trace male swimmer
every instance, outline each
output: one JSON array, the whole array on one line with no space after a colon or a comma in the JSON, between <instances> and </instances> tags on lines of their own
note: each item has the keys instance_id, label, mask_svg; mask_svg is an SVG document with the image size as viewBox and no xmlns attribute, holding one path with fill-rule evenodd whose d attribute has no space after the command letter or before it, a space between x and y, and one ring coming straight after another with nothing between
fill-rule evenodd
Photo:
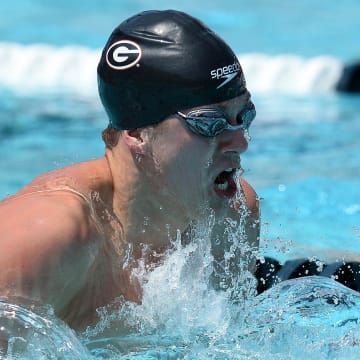
<instances>
[{"instance_id":1,"label":"male swimmer","mask_svg":"<svg viewBox=\"0 0 360 360\"><path fill-rule=\"evenodd\" d=\"M259 232L259 206L255 192L244 179L236 180L237 170L241 168L240 156L248 147L246 132L255 116L255 109L246 86L242 69L234 53L224 41L198 20L182 12L169 10L143 12L124 21L114 30L104 48L98 67L98 85L100 97L109 118L109 125L102 135L106 145L104 157L66 167L40 176L16 194L0 202L0 296L26 298L52 305L57 315L75 329L81 329L97 321L96 309L110 303L120 295L126 300L140 303L142 298L141 286L132 275L140 259L151 267L156 264L179 232L188 233L189 226L201 221L204 208L211 208L216 220L212 238L222 238L225 230L224 219L229 217L240 225L240 218L245 217L246 238L251 247L257 248ZM213 255L216 260L221 261L219 246ZM238 203L236 192L242 193L243 203ZM145 233L144 219L148 219Z\"/></svg>"}]
</instances>

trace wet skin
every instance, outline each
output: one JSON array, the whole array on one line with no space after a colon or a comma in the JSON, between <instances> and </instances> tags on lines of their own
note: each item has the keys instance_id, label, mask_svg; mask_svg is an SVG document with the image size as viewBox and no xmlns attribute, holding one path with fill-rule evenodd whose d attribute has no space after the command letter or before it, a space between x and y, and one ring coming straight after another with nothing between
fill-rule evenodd
<instances>
[{"instance_id":1,"label":"wet skin","mask_svg":"<svg viewBox=\"0 0 360 360\"><path fill-rule=\"evenodd\" d=\"M256 248L258 241L258 228L259 207L255 192L245 180L241 179L241 189L236 189L235 170L241 167L240 156L247 148L248 144L242 131L226 131L214 138L200 137L191 132L183 121L174 115L156 126L133 130L126 130L115 134L116 140L113 146L108 146L104 157L77 164L42 175L16 194L0 202L0 289L1 296L19 296L51 304L57 315L74 328L81 329L97 321L96 308L106 305L121 295L127 300L141 302L142 293L141 286L130 274L141 257L148 264L156 264L169 246L169 235L174 238L177 230L185 231L192 222L201 220L202 208L213 208L218 221L214 236L223 233L220 220L227 216L239 222L241 205L235 198L235 189L243 192L248 211L246 227L249 243ZM213 105L223 110L230 122L234 122L236 115L251 96L247 93L242 96L225 102ZM128 263L128 252L131 247L131 259ZM144 219L148 219L144 233ZM144 253L144 243L148 250ZM222 256L219 252L213 256Z\"/></svg>"}]
</instances>

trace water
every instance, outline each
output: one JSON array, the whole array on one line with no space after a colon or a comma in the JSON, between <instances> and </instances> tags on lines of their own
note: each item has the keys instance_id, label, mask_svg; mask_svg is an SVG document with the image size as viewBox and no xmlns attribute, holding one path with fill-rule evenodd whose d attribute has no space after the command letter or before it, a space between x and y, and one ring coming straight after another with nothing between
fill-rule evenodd
<instances>
[{"instance_id":1,"label":"water","mask_svg":"<svg viewBox=\"0 0 360 360\"><path fill-rule=\"evenodd\" d=\"M0 2L0 152L0 198L14 193L39 173L104 154L99 132L108 124L96 94L95 68L99 52L112 28L121 20L134 13L149 8L175 8L190 12L210 25L228 41L240 58L258 114L250 133L252 138L248 152L242 157L246 175L262 199L261 255L270 255L281 261L298 257L316 257L326 261L360 258L360 140L360 96L334 93L334 88L344 65L359 58L358 31L360 4L354 0L335 2L305 0L295 4L280 0L260 1L199 1L190 3L153 0L150 7L148 1L66 1L50 4L44 0ZM109 307L100 310L102 321L86 332L76 334L52 314L51 309L36 305L27 307L8 300L0 302L0 339L8 330L12 338L9 358L70 359L98 358L149 359L273 359L295 359L305 356L320 359L358 358L360 354L358 320L360 301L357 293L325 278L299 279L280 284L256 298L251 292L254 285L248 274L241 274L248 300L232 303L227 292L213 292L206 285L211 268L205 238L200 236L189 248L179 248L169 256L165 264L149 274L141 274L145 282L143 305L125 304L119 299ZM131 330L129 336L121 333L124 322Z\"/></svg>"}]
</instances>

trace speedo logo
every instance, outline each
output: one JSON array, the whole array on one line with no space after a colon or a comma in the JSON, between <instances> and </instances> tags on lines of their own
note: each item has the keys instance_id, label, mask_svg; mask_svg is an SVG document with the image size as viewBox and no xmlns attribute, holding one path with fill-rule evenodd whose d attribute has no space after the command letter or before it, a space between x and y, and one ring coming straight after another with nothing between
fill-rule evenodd
<instances>
[{"instance_id":1,"label":"speedo logo","mask_svg":"<svg viewBox=\"0 0 360 360\"><path fill-rule=\"evenodd\" d=\"M106 55L106 61L109 66L114 69L119 70L125 70L130 68L136 65L140 60L142 55L142 51L139 45L133 41L127 40L120 40L111 45L108 49Z\"/></svg>"},{"instance_id":2,"label":"speedo logo","mask_svg":"<svg viewBox=\"0 0 360 360\"><path fill-rule=\"evenodd\" d=\"M238 61L233 62L235 63L226 66L211 70L210 74L212 79L224 79L224 80L221 84L217 86L217 90L223 86L229 82L234 78L236 77L239 71L241 71L241 67Z\"/></svg>"}]
</instances>

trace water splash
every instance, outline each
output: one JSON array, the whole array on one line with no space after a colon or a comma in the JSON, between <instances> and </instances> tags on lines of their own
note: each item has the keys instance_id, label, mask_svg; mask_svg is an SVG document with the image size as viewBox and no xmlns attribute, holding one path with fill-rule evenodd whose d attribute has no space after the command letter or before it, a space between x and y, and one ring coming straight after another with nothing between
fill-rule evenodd
<instances>
[{"instance_id":1,"label":"water splash","mask_svg":"<svg viewBox=\"0 0 360 360\"><path fill-rule=\"evenodd\" d=\"M103 347L108 340L112 345L106 356L112 357L115 353L125 356L145 356L158 358L166 350L165 358L181 358L194 355L207 359L211 353L222 353L221 348L234 315L242 311L246 300L252 297L255 293L256 282L252 274L247 270L248 260L241 261L235 265L237 261L249 252L244 234L243 222L237 223L230 219L221 220L227 224L222 242L215 244L225 249L223 262L214 261L214 246L212 232L218 223L214 213L211 209L206 209L207 213L206 221L193 225L191 242L184 246L184 240L179 232L162 264L148 272L145 266L139 266L135 275L142 284L143 290L142 304L129 303L120 298L112 304L99 310L101 321L93 328L88 328L82 336L93 354L104 356ZM235 270L238 276L234 276Z\"/></svg>"},{"instance_id":2,"label":"water splash","mask_svg":"<svg viewBox=\"0 0 360 360\"><path fill-rule=\"evenodd\" d=\"M263 294L248 301L244 308L230 302L218 293L204 290L199 304L196 300L190 301L188 293L180 298L161 299L162 292L150 305L150 313L141 310L149 309L149 303L143 307L127 308L127 316L137 314L140 325L137 332L124 336L101 337L88 342L88 346L93 355L114 359L122 358L131 359L242 359L298 359L303 356L320 359L334 359L357 358L360 354L360 336L359 323L360 295L353 291L329 279L321 277L309 277L285 281ZM142 321L152 318L154 322Z\"/></svg>"},{"instance_id":3,"label":"water splash","mask_svg":"<svg viewBox=\"0 0 360 360\"><path fill-rule=\"evenodd\" d=\"M311 276L285 281L281 283L254 299L241 319L243 325L238 335L244 342L245 347L252 351L255 347L266 352L267 358L296 359L305 356L318 359L335 359L358 358L360 353L360 333L359 326L360 294L328 278L317 276Z\"/></svg>"},{"instance_id":4,"label":"water splash","mask_svg":"<svg viewBox=\"0 0 360 360\"><path fill-rule=\"evenodd\" d=\"M279 284L259 296L255 296L255 280L247 270L248 261L235 261L254 250L247 245L243 217L239 223L227 219L223 242L213 243L212 232L218 221L212 211L208 209L206 221L196 224L192 230L192 240L186 243L179 231L162 263L150 271L145 265L140 263L134 274L144 286L142 304L127 302L120 298L103 308L98 309L100 320L94 327L90 327L78 336L59 320L48 307L15 305L9 302L0 301L0 332L9 342L7 359L91 359L235 359L297 359L301 356L320 359L358 358L360 354L360 332L359 328L360 294L327 278L319 277L309 277L287 281ZM215 245L225 246L224 259L220 266L216 266L213 249ZM239 276L233 276L234 265ZM213 289L218 277L218 290ZM240 193L237 199L244 200Z\"/></svg>"},{"instance_id":5,"label":"water splash","mask_svg":"<svg viewBox=\"0 0 360 360\"><path fill-rule=\"evenodd\" d=\"M137 275L143 282L144 294L142 304L125 303L121 298L116 304L102 310L100 321L95 328L89 329L83 334L83 339L93 355L105 358L150 359L296 359L304 355L321 359L335 359L359 356L360 332L358 328L360 304L359 294L329 279L321 277L310 277L283 282L259 296L255 296L254 290L255 280L246 269L247 261L236 263L242 270L233 278L234 258L254 251L247 244L244 232L244 217L240 221L240 226L229 219L225 219L228 225L225 232L226 241L210 244L211 232L216 224L215 216L210 210L208 221L198 225L193 231L193 240L185 247L179 233L162 265L150 272L140 271ZM221 266L217 266L211 246L224 245L226 249ZM213 288L214 274L220 279L217 290ZM237 197L244 204L242 194Z\"/></svg>"},{"instance_id":6,"label":"water splash","mask_svg":"<svg viewBox=\"0 0 360 360\"><path fill-rule=\"evenodd\" d=\"M51 307L38 305L23 299L0 299L0 358L9 360L16 359L59 359L64 360L69 359L78 360L91 358L91 355L85 346L80 342L75 333L64 323L55 317ZM20 303L23 305L16 305Z\"/></svg>"}]
</instances>

